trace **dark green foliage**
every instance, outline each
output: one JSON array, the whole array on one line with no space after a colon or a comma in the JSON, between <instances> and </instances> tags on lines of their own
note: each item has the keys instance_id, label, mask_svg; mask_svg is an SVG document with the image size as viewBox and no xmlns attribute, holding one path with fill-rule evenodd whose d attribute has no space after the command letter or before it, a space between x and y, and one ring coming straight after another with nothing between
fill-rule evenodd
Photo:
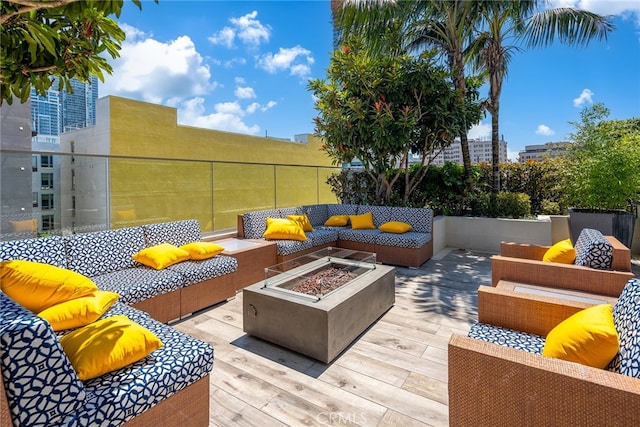
<instances>
[{"instance_id":1,"label":"dark green foliage","mask_svg":"<svg viewBox=\"0 0 640 427\"><path fill-rule=\"evenodd\" d=\"M496 197L496 202L497 209L496 216L498 217L513 218L523 218L531 215L531 207L529 195L523 193L503 192L498 193Z\"/></svg>"}]
</instances>

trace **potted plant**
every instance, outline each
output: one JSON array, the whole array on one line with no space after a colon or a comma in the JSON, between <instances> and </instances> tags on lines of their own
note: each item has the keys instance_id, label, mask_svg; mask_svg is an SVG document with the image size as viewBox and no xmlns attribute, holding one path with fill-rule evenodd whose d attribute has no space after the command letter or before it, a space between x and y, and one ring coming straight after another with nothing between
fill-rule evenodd
<instances>
[{"instance_id":1,"label":"potted plant","mask_svg":"<svg viewBox=\"0 0 640 427\"><path fill-rule=\"evenodd\" d=\"M583 228L592 228L600 230L604 235L613 235L627 247L631 247L636 219L634 214L630 212L630 200L638 199L640 192L640 117L622 120L604 120L609 114L609 110L600 102L582 110L580 123L570 122L577 130L571 135L573 142L568 154L564 184L566 200L564 205L569 207L571 237L574 242Z\"/></svg>"}]
</instances>

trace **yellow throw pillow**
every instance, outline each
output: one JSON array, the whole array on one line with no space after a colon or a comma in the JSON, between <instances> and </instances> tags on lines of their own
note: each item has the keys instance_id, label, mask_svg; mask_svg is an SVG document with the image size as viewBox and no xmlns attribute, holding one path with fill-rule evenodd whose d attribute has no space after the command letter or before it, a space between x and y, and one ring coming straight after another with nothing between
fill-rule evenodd
<instances>
[{"instance_id":1,"label":"yellow throw pillow","mask_svg":"<svg viewBox=\"0 0 640 427\"><path fill-rule=\"evenodd\" d=\"M119 315L103 319L71 332L60 338L60 342L66 354L80 379L85 381L124 367L130 364L142 359L163 345L159 339L152 332L123 315Z\"/></svg>"},{"instance_id":2,"label":"yellow throw pillow","mask_svg":"<svg viewBox=\"0 0 640 427\"><path fill-rule=\"evenodd\" d=\"M223 252L225 248L217 244L210 242L206 242L194 242L180 246L180 248L188 252L191 260L202 260L206 259L211 258Z\"/></svg>"},{"instance_id":3,"label":"yellow throw pillow","mask_svg":"<svg viewBox=\"0 0 640 427\"><path fill-rule=\"evenodd\" d=\"M169 243L163 243L161 244L146 248L133 255L133 258L140 263L153 268L157 270L161 270L169 266L189 259L191 255L187 251Z\"/></svg>"},{"instance_id":4,"label":"yellow throw pillow","mask_svg":"<svg viewBox=\"0 0 640 427\"><path fill-rule=\"evenodd\" d=\"M97 290L91 295L77 298L57 304L38 313L38 316L48 321L55 331L60 331L68 329L76 328L90 324L99 319L119 298L119 294L107 291Z\"/></svg>"},{"instance_id":5,"label":"yellow throw pillow","mask_svg":"<svg viewBox=\"0 0 640 427\"><path fill-rule=\"evenodd\" d=\"M575 260L576 256L576 252L572 244L570 239L566 239L558 242L551 246L545 253L543 257L543 262L553 262L569 264L573 264Z\"/></svg>"},{"instance_id":6,"label":"yellow throw pillow","mask_svg":"<svg viewBox=\"0 0 640 427\"><path fill-rule=\"evenodd\" d=\"M566 319L551 330L547 336L542 354L551 357L570 361L598 368L605 368L618 352L619 348L619 340L612 314L612 306L608 304L599 304L580 311Z\"/></svg>"},{"instance_id":7,"label":"yellow throw pillow","mask_svg":"<svg viewBox=\"0 0 640 427\"><path fill-rule=\"evenodd\" d=\"M282 218L266 218L267 228L263 236L264 238L269 239L289 240L306 241L307 239L303 229L297 222Z\"/></svg>"},{"instance_id":8,"label":"yellow throw pillow","mask_svg":"<svg viewBox=\"0 0 640 427\"><path fill-rule=\"evenodd\" d=\"M38 313L49 307L62 302L91 294L98 289L95 283L86 276L63 268L41 263L23 260L13 260L0 263L0 288L9 297L34 313Z\"/></svg>"},{"instance_id":9,"label":"yellow throw pillow","mask_svg":"<svg viewBox=\"0 0 640 427\"><path fill-rule=\"evenodd\" d=\"M367 213L356 215L350 215L349 217L351 224L351 229L375 229L375 224L374 226L372 212L367 212Z\"/></svg>"},{"instance_id":10,"label":"yellow throw pillow","mask_svg":"<svg viewBox=\"0 0 640 427\"><path fill-rule=\"evenodd\" d=\"M335 215L330 217L325 221L324 225L327 226L346 226L350 218L346 215Z\"/></svg>"},{"instance_id":11,"label":"yellow throw pillow","mask_svg":"<svg viewBox=\"0 0 640 427\"><path fill-rule=\"evenodd\" d=\"M314 229L310 222L309 217L305 214L301 215L288 215L288 219L299 223L299 225L304 229L302 230L306 232L310 231L314 231Z\"/></svg>"},{"instance_id":12,"label":"yellow throw pillow","mask_svg":"<svg viewBox=\"0 0 640 427\"><path fill-rule=\"evenodd\" d=\"M30 220L14 221L9 221L12 231L17 233L22 232L37 232L37 219L28 219Z\"/></svg>"},{"instance_id":13,"label":"yellow throw pillow","mask_svg":"<svg viewBox=\"0 0 640 427\"><path fill-rule=\"evenodd\" d=\"M406 233L412 229L411 225L403 222L395 221L391 221L381 225L379 228L383 232L399 234Z\"/></svg>"}]
</instances>

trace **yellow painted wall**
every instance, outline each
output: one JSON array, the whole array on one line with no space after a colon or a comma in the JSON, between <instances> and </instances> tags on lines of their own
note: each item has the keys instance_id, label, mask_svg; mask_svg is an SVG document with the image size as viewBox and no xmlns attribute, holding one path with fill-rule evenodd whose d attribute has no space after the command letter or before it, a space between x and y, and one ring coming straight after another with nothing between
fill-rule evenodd
<instances>
[{"instance_id":1,"label":"yellow painted wall","mask_svg":"<svg viewBox=\"0 0 640 427\"><path fill-rule=\"evenodd\" d=\"M331 165L331 160L321 148L321 141L309 134L308 144L177 125L177 109L116 97L108 97L104 102L108 102L110 126L109 132L110 156L127 156L122 159L111 157L110 164L111 227L115 228L153 222L197 218L203 231L222 230L236 227L238 214L250 211L319 203L335 203L336 199L326 182L327 176L340 170Z\"/></svg>"}]
</instances>

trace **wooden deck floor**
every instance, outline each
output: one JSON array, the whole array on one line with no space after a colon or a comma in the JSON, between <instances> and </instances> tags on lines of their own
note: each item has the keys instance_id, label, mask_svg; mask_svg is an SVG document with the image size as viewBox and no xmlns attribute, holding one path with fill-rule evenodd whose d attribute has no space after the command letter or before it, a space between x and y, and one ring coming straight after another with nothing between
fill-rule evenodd
<instances>
[{"instance_id":1,"label":"wooden deck floor","mask_svg":"<svg viewBox=\"0 0 640 427\"><path fill-rule=\"evenodd\" d=\"M178 329L211 343L215 350L214 370L211 376L211 393L210 426L316 426L339 425L386 426L448 426L447 385L447 342L452 332L465 333L476 316L476 292L479 285L490 283L490 254L453 251L440 258L435 257L416 270L400 268L396 270L396 304L366 331L332 363L328 365L245 334L242 329L242 295L173 325Z\"/></svg>"}]
</instances>

